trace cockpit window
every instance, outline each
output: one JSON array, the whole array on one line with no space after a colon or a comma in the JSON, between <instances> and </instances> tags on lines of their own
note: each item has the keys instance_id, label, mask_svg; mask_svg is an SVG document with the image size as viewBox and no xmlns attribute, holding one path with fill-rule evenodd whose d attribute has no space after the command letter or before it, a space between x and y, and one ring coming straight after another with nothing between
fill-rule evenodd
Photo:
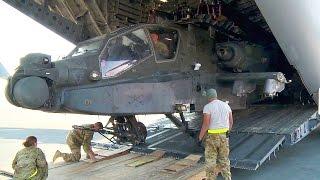
<instances>
[{"instance_id":1,"label":"cockpit window","mask_svg":"<svg viewBox=\"0 0 320 180\"><path fill-rule=\"evenodd\" d=\"M137 30L133 31L123 35L115 37L109 40L106 47L101 59L100 65L103 79L114 76L121 72L126 70L136 64L140 61L151 55L151 47L145 32L142 28Z\"/></svg>"},{"instance_id":2,"label":"cockpit window","mask_svg":"<svg viewBox=\"0 0 320 180\"><path fill-rule=\"evenodd\" d=\"M76 47L71 56L73 57L82 55L86 53L93 53L98 52L102 44L102 40L99 40L91 42L86 42L82 44L80 44Z\"/></svg>"},{"instance_id":3,"label":"cockpit window","mask_svg":"<svg viewBox=\"0 0 320 180\"><path fill-rule=\"evenodd\" d=\"M159 61L164 61L174 59L176 55L178 45L179 35L177 30L167 28L159 27L151 27L153 28L149 28L150 36L151 39L153 44L156 56L156 60Z\"/></svg>"}]
</instances>

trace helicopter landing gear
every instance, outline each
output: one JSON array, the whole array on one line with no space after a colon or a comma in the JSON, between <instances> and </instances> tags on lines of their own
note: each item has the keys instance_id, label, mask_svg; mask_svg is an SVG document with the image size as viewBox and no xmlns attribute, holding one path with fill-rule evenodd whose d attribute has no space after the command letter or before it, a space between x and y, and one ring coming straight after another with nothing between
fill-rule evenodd
<instances>
[{"instance_id":1,"label":"helicopter landing gear","mask_svg":"<svg viewBox=\"0 0 320 180\"><path fill-rule=\"evenodd\" d=\"M107 134L111 134L114 136L109 140L113 141L114 140L118 143L130 142L135 145L144 144L147 136L147 130L144 124L136 120L135 116L117 116L113 117L113 115L109 120L105 128L107 130Z\"/></svg>"}]
</instances>

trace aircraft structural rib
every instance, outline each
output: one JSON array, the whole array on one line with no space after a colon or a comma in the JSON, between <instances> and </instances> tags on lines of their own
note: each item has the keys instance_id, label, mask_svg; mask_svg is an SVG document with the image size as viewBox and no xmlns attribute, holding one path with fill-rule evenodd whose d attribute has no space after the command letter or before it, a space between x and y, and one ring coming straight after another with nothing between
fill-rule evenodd
<instances>
[{"instance_id":1,"label":"aircraft structural rib","mask_svg":"<svg viewBox=\"0 0 320 180\"><path fill-rule=\"evenodd\" d=\"M46 27L73 43L77 43L85 40L88 38L83 37L82 33L83 29L83 26L72 21L60 15L49 10L48 6L41 5L32 0L26 0L22 1L16 0L5 0L3 1L7 3L28 16Z\"/></svg>"}]
</instances>

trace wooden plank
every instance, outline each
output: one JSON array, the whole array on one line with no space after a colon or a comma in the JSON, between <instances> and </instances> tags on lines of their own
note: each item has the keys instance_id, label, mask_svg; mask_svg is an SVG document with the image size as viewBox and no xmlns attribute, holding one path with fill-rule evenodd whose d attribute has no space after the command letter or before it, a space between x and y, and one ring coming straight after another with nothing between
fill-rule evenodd
<instances>
[{"instance_id":1,"label":"wooden plank","mask_svg":"<svg viewBox=\"0 0 320 180\"><path fill-rule=\"evenodd\" d=\"M168 172L169 173L175 173L181 171L194 165L200 160L201 156L200 155L196 155L192 154L183 159L179 160L175 163L165 168L164 170Z\"/></svg>"},{"instance_id":2,"label":"wooden plank","mask_svg":"<svg viewBox=\"0 0 320 180\"><path fill-rule=\"evenodd\" d=\"M97 154L96 157L97 161L93 161L89 159L85 159L82 161L86 162L93 163L101 161L110 159L124 155L128 154L129 153L132 146L124 146L118 149L101 150L94 151L95 154Z\"/></svg>"},{"instance_id":3,"label":"wooden plank","mask_svg":"<svg viewBox=\"0 0 320 180\"><path fill-rule=\"evenodd\" d=\"M121 145L117 146L117 148L111 148L106 150L102 149L98 149L94 148L94 152L100 156L106 156L104 157L109 156L115 154L115 153L124 151L131 150L132 148L132 146L128 146Z\"/></svg>"},{"instance_id":4,"label":"wooden plank","mask_svg":"<svg viewBox=\"0 0 320 180\"><path fill-rule=\"evenodd\" d=\"M206 179L206 172L204 171L202 171L194 175L187 179L190 180L201 180Z\"/></svg>"},{"instance_id":5,"label":"wooden plank","mask_svg":"<svg viewBox=\"0 0 320 180\"><path fill-rule=\"evenodd\" d=\"M99 162L101 161L110 159L121 156L128 154L130 151L131 150L125 150L127 151L118 152L118 153L107 156L97 155L96 158L98 160L94 161L93 161L89 159L85 159L83 160L84 162L93 163Z\"/></svg>"},{"instance_id":6,"label":"wooden plank","mask_svg":"<svg viewBox=\"0 0 320 180\"><path fill-rule=\"evenodd\" d=\"M126 167L125 163L129 162L133 159L141 155L136 154L133 154L129 153L124 155L103 161L100 161L96 163L92 163L84 162L82 159L80 162L68 164L60 165L62 166L51 168L53 167L49 166L49 179L103 179L103 177L108 176L109 178L109 176L113 177L114 176L107 173L113 173L117 174L119 172L114 170L114 167L118 167L120 164L124 164L120 167ZM100 178L99 175L94 177L97 177L95 178L92 176L93 174L98 175L96 174L100 174Z\"/></svg>"},{"instance_id":7,"label":"wooden plank","mask_svg":"<svg viewBox=\"0 0 320 180\"><path fill-rule=\"evenodd\" d=\"M127 166L132 167L138 167L143 165L160 159L164 156L165 152L166 151L159 150L157 150L148 155L142 156L137 158L132 162L127 164Z\"/></svg>"},{"instance_id":8,"label":"wooden plank","mask_svg":"<svg viewBox=\"0 0 320 180\"><path fill-rule=\"evenodd\" d=\"M166 173L162 171L167 166L176 162L176 159L163 157L156 161L140 166L136 168L127 166L127 164L134 161L139 157L144 156L137 153L129 153L129 154L118 157L112 159L91 164L81 161L77 163L70 164L59 167L49 169L49 175L48 180L65 179L106 179L107 177L113 179L178 179L187 179L195 175L204 169L203 164L199 163L185 170L178 173Z\"/></svg>"}]
</instances>

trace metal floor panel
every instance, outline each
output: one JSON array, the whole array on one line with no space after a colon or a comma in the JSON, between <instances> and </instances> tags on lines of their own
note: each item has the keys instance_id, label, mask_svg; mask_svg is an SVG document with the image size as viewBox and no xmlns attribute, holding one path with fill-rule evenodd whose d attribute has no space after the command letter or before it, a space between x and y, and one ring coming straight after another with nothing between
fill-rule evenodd
<instances>
[{"instance_id":1,"label":"metal floor panel","mask_svg":"<svg viewBox=\"0 0 320 180\"><path fill-rule=\"evenodd\" d=\"M259 107L246 114L242 114L235 118L235 123L233 131L238 132L246 132L265 133L288 134L292 132L295 128L299 126L309 119L316 111L316 107L287 106L277 106L273 107Z\"/></svg>"},{"instance_id":2,"label":"metal floor panel","mask_svg":"<svg viewBox=\"0 0 320 180\"><path fill-rule=\"evenodd\" d=\"M197 145L197 141L188 135L182 132L178 129L170 129L168 132L161 134L161 140L157 137L153 137L149 139L147 139L147 147L155 148L164 149L168 151L180 153L195 154L202 153L202 152L201 148Z\"/></svg>"},{"instance_id":3,"label":"metal floor panel","mask_svg":"<svg viewBox=\"0 0 320 180\"><path fill-rule=\"evenodd\" d=\"M230 137L230 158L231 166L235 168L247 169L251 170L255 170L272 155L276 152L283 143L285 139L285 135L267 134L245 133L232 133ZM202 154L203 151L189 135L183 134L180 130L176 129L171 129L165 133L160 134L161 138L155 136L148 139L147 141L147 145L143 147L140 146L141 149L134 148L137 151L143 151L147 152L147 149L152 145L151 149L161 149L165 150L170 154L177 154L177 156L181 155L190 154Z\"/></svg>"},{"instance_id":4,"label":"metal floor panel","mask_svg":"<svg viewBox=\"0 0 320 180\"><path fill-rule=\"evenodd\" d=\"M271 106L267 107L266 106L262 107L251 108L249 111L237 112L235 114L235 122L232 131L238 133L270 134L285 135L286 137L285 144L290 145L294 144L298 142L306 136L314 129L319 126L319 119L313 116L316 112L316 106Z\"/></svg>"}]
</instances>

